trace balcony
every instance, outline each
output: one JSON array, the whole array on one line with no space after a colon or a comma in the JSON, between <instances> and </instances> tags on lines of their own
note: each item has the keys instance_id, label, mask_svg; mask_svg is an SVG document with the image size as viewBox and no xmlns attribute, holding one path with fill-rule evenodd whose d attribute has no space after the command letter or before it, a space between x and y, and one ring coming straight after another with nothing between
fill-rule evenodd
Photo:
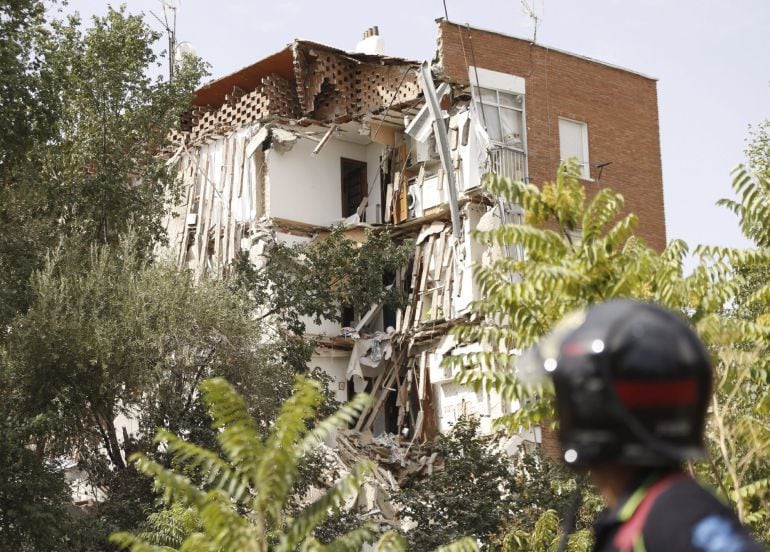
<instances>
[{"instance_id":1,"label":"balcony","mask_svg":"<svg viewBox=\"0 0 770 552\"><path fill-rule=\"evenodd\" d=\"M489 171L495 173L501 177L509 178L513 180L524 181L527 176L527 166L525 153L505 146L495 145L490 152L489 159Z\"/></svg>"}]
</instances>

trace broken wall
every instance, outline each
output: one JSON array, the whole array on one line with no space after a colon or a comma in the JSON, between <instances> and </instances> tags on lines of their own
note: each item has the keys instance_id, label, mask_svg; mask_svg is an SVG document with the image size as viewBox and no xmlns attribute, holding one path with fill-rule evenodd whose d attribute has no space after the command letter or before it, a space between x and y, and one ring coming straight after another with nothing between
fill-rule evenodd
<instances>
[{"instance_id":1,"label":"broken wall","mask_svg":"<svg viewBox=\"0 0 770 552\"><path fill-rule=\"evenodd\" d=\"M258 230L256 221L264 215L265 201L263 180L265 167L261 149L250 152L248 146L255 128L242 128L225 137L181 151L177 160L179 173L182 179L182 202L167 216L166 223L170 248L178 265L191 267L198 277L208 272L216 272L226 265L230 264L240 250Z\"/></svg>"},{"instance_id":2,"label":"broken wall","mask_svg":"<svg viewBox=\"0 0 770 552\"><path fill-rule=\"evenodd\" d=\"M398 106L417 99L420 91L416 76L416 64L381 56L369 56L358 54L349 54L298 40L293 46L294 68L300 110L316 121L350 120L387 106Z\"/></svg>"},{"instance_id":3,"label":"broken wall","mask_svg":"<svg viewBox=\"0 0 770 552\"><path fill-rule=\"evenodd\" d=\"M227 97L225 103L219 107L203 106L196 106L183 118L182 133L177 133L171 138L176 143L185 142L190 145L197 145L219 138L232 131L247 125L267 119L291 119L300 116L296 85L275 73L262 79L260 86L250 91L245 91L235 87Z\"/></svg>"},{"instance_id":4,"label":"broken wall","mask_svg":"<svg viewBox=\"0 0 770 552\"><path fill-rule=\"evenodd\" d=\"M342 219L341 180L341 158L347 158L367 163L367 183L372 182L372 175L379 173L379 166L370 164L368 146L332 138L318 155L311 155L317 143L307 140L299 140L291 150L283 152L270 150L267 154L270 207L268 216L272 218L281 218L319 225L329 225Z\"/></svg>"},{"instance_id":5,"label":"broken wall","mask_svg":"<svg viewBox=\"0 0 770 552\"><path fill-rule=\"evenodd\" d=\"M310 365L321 367L334 378L335 393L345 397L350 380L375 395L376 404L359 419L358 429L405 432L412 437L428 438L449 426L460 413L486 416L503 406L468 389L455 389L452 381L432 382L433 366L445 354L436 352L451 326L464 321L479 290L472 278L471 265L484 259L485 249L469 236L494 204L479 191L481 176L489 166L483 129L479 130L467 91L461 88L449 92L448 129L451 164L460 197L462 237L456 241L449 220L449 179L432 143L407 138L399 125L404 113L416 116L421 99L414 65L330 50L300 42L293 47L295 82L266 77L257 91L242 94L236 89L217 113L202 111L189 148L182 154L180 166L187 190L186 207L170 236L180 247L180 262L202 274L224 268L242 246L257 260L271 239L306 242L342 217L341 158L366 162L368 202L365 210L367 223L392 223L398 239L414 238L414 263L397 274L397 283L408 295L407 303L395 316L395 329L383 328L381 312L354 338L339 339L339 323L306 321L308 333L324 338ZM385 107L405 106L403 111L383 111ZM250 102L260 104L260 108L247 108Z\"/></svg>"}]
</instances>

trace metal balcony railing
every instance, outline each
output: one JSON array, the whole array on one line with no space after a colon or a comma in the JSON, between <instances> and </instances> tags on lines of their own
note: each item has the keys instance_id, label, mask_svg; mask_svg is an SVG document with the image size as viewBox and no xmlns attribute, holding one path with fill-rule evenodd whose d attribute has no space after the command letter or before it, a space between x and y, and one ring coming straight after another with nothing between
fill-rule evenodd
<instances>
[{"instance_id":1,"label":"metal balcony railing","mask_svg":"<svg viewBox=\"0 0 770 552\"><path fill-rule=\"evenodd\" d=\"M526 160L526 156L523 152L504 146L496 146L490 151L489 160L489 171L495 173L499 176L521 181L525 180L527 175Z\"/></svg>"}]
</instances>

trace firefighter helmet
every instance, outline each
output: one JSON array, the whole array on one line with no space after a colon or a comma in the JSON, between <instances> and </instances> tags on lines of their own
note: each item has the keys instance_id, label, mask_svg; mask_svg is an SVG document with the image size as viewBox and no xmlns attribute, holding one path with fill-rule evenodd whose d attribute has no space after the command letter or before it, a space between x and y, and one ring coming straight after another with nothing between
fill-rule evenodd
<instances>
[{"instance_id":1,"label":"firefighter helmet","mask_svg":"<svg viewBox=\"0 0 770 552\"><path fill-rule=\"evenodd\" d=\"M712 369L708 354L697 336L684 320L675 314L655 305L629 300L612 300L569 315L554 328L553 332L522 358L520 369L522 375L537 372L550 376L555 389L557 414L560 422L560 438L565 461L574 467L586 467L604 461L641 466L668 466L704 456L703 435L706 410L711 391Z\"/></svg>"}]
</instances>

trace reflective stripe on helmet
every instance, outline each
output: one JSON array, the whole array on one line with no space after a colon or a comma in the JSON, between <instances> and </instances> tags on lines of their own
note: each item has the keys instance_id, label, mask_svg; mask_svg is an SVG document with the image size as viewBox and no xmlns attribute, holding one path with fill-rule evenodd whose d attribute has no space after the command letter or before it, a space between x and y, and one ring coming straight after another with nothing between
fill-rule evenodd
<instances>
[{"instance_id":1,"label":"reflective stripe on helmet","mask_svg":"<svg viewBox=\"0 0 770 552\"><path fill-rule=\"evenodd\" d=\"M694 404L698 396L697 380L690 378L681 378L679 379L661 379L655 380L621 379L613 381L612 385L621 403L627 407L683 406Z\"/></svg>"}]
</instances>

